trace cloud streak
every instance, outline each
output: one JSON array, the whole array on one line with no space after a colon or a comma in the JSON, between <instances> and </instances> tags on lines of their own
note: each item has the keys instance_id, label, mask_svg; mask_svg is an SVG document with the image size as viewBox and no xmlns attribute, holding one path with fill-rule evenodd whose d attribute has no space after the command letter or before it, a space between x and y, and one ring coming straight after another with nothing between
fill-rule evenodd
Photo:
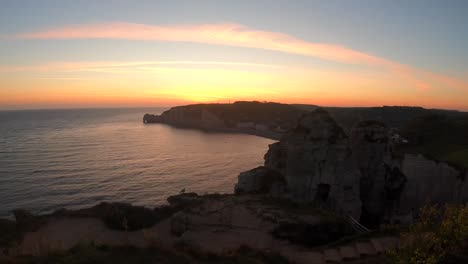
<instances>
[{"instance_id":1,"label":"cloud streak","mask_svg":"<svg viewBox=\"0 0 468 264\"><path fill-rule=\"evenodd\" d=\"M271 64L267 64L244 62L220 61L122 61L73 61L71 62L54 62L36 65L20 66L0 66L0 73L31 72L65 72L88 71L102 71L116 69L141 69L164 66L185 66L201 66L206 67L223 65L222 66L244 67L263 68L279 68L279 66Z\"/></svg>"},{"instance_id":2,"label":"cloud streak","mask_svg":"<svg viewBox=\"0 0 468 264\"><path fill-rule=\"evenodd\" d=\"M453 88L467 90L468 86L466 82L449 77L426 71L373 55L335 44L317 43L305 41L283 33L256 30L237 24L211 24L189 25L153 25L129 23L106 23L104 24L91 24L68 26L36 32L14 35L15 39L111 39L146 40L199 43L261 49L302 55L341 63L367 65L383 68L403 78L422 90L442 86L446 88Z\"/></svg>"},{"instance_id":3,"label":"cloud streak","mask_svg":"<svg viewBox=\"0 0 468 264\"><path fill-rule=\"evenodd\" d=\"M113 39L146 40L190 42L243 47L264 49L304 55L316 57L324 59L348 63L385 64L388 62L380 58L337 45L316 43L307 42L282 33L254 30L238 24L215 24L162 26L127 23L110 23L108 24L97 24L70 26L43 31L16 35L15 38L28 39Z\"/></svg>"}]
</instances>

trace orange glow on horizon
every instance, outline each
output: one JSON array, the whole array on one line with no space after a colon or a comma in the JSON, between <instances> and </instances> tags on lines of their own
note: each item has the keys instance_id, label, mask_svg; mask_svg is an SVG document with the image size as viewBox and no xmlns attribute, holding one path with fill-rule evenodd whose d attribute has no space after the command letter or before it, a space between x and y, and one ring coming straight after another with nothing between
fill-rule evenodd
<instances>
[{"instance_id":1,"label":"orange glow on horizon","mask_svg":"<svg viewBox=\"0 0 468 264\"><path fill-rule=\"evenodd\" d=\"M300 38L280 32L261 30L234 23L210 24L186 24L160 25L119 22L115 23L64 25L49 29L38 30L28 33L18 33L5 37L5 41L24 42L34 42L64 40L71 41L90 41L94 39L118 42L123 40L164 42L182 42L191 45L209 59L220 59L217 54L210 55L212 46L224 46L229 49L269 52L274 55L262 58L248 55L238 59L251 61L191 61L190 57L170 49L168 58L175 57L180 61L131 61L132 58L145 58L153 56L134 56L118 49L111 54L110 58L121 58L123 61L64 61L52 62L50 57L34 60L38 64L20 65L0 65L0 109L63 106L67 107L176 105L189 103L228 102L239 100L275 101L276 102L314 104L328 106L360 106L405 105L468 110L468 79L428 71L421 68L334 43L322 43ZM101 58L87 48L82 48L92 55L86 59ZM202 48L192 43L207 45Z\"/></svg>"},{"instance_id":2,"label":"orange glow on horizon","mask_svg":"<svg viewBox=\"0 0 468 264\"><path fill-rule=\"evenodd\" d=\"M5 89L0 89L0 107L5 108L50 108L145 106L170 106L194 103L226 103L241 100L271 101L285 103L312 104L327 106L366 106L399 105L460 109L467 109L465 97L458 95L448 98L443 98L427 94L427 90L417 90L415 96L407 96L412 84L405 79L398 79L386 72L363 70L349 71L317 70L306 68L292 68L270 65L220 63L204 64L200 67L189 67L184 64L176 63L172 66L148 62L108 63L77 63L55 64L25 68L17 68L13 71L0 72Z\"/></svg>"}]
</instances>

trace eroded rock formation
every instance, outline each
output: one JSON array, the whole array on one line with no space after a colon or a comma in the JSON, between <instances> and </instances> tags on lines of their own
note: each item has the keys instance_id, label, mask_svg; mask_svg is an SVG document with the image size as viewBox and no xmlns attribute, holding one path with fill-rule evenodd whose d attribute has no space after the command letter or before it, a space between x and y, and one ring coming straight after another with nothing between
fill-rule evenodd
<instances>
[{"instance_id":1,"label":"eroded rock formation","mask_svg":"<svg viewBox=\"0 0 468 264\"><path fill-rule=\"evenodd\" d=\"M468 202L468 186L464 172L444 162L440 162L426 158L422 155L409 154L405 154L403 159L399 160L398 166L407 179L407 182L401 193L400 198L401 201L395 213L401 216L410 215L418 209L420 205L428 202L447 203L464 203Z\"/></svg>"},{"instance_id":2,"label":"eroded rock formation","mask_svg":"<svg viewBox=\"0 0 468 264\"><path fill-rule=\"evenodd\" d=\"M285 192L284 188L285 182L283 175L277 171L271 169L264 166L260 166L252 170L240 173L238 180L238 182L235 186L235 193L239 194L244 193L257 193L261 194L268 193L272 194L274 196L281 196Z\"/></svg>"},{"instance_id":3,"label":"eroded rock formation","mask_svg":"<svg viewBox=\"0 0 468 264\"><path fill-rule=\"evenodd\" d=\"M278 172L284 177L284 196L297 202L306 203L313 202L326 205L338 211L359 218L361 205L359 197L359 170L352 161L351 150L348 142L348 138L343 131L329 115L323 110L319 109L302 117L295 128L278 142L270 145L269 150L265 156L265 167ZM243 173L242 178L246 177L248 173ZM255 186L253 179L251 188ZM243 186L247 180L243 179Z\"/></svg>"},{"instance_id":4,"label":"eroded rock formation","mask_svg":"<svg viewBox=\"0 0 468 264\"><path fill-rule=\"evenodd\" d=\"M428 202L468 202L468 191L462 172L447 164L429 160L421 156L410 155L396 156L394 151L395 143L391 138L390 130L381 122L373 121L362 121L351 130L349 138L325 110L318 109L303 116L295 128L281 138L279 142L270 145L265 157L265 166L241 173L235 189L236 193L267 193L285 198L301 203L313 203L330 208L339 213L349 215L362 221L365 225L372 227L384 222L411 222L413 216L421 206ZM276 184L261 184L273 181Z\"/></svg>"}]
</instances>

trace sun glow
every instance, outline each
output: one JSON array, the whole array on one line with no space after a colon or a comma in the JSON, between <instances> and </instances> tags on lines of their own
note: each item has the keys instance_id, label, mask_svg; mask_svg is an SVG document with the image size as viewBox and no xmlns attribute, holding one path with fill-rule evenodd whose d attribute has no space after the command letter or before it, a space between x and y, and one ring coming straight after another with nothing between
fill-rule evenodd
<instances>
[{"instance_id":1,"label":"sun glow","mask_svg":"<svg viewBox=\"0 0 468 264\"><path fill-rule=\"evenodd\" d=\"M275 101L287 103L307 103L324 105L363 106L391 104L396 101L406 105L436 105L436 98L424 97L424 91L420 89L421 96L416 98L404 96L413 84L405 79L398 79L385 71L362 69L352 71L322 70L303 67L291 67L243 62L212 62L202 61L198 62L166 61L162 62L148 61L132 62L71 62L51 63L43 65L3 68L0 72L4 85L10 89L0 89L0 104L13 107L17 105L45 105L53 107L136 106L169 105L192 103L226 103L242 100ZM462 97L441 103L439 107L448 107L456 102L463 106Z\"/></svg>"}]
</instances>

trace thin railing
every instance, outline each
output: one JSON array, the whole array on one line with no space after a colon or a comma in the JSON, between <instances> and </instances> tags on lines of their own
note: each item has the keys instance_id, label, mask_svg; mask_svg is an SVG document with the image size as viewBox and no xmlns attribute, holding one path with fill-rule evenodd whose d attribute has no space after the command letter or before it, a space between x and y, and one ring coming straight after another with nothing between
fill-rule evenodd
<instances>
[{"instance_id":1,"label":"thin railing","mask_svg":"<svg viewBox=\"0 0 468 264\"><path fill-rule=\"evenodd\" d=\"M353 227L356 231L360 233L364 233L369 232L369 229L360 224L360 223L351 216L348 215L347 220L348 218L348 221Z\"/></svg>"}]
</instances>

